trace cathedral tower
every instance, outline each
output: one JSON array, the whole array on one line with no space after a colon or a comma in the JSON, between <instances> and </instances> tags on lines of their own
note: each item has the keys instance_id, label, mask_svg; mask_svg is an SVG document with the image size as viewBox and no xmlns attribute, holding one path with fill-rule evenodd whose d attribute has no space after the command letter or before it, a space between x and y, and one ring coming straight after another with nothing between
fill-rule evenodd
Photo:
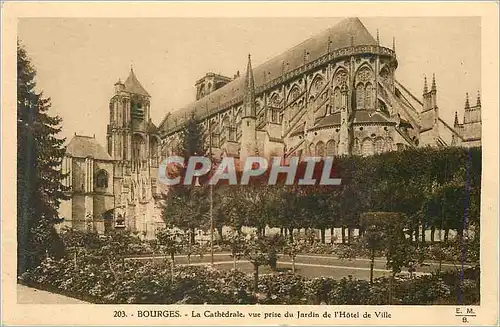
<instances>
[{"instance_id":1,"label":"cathedral tower","mask_svg":"<svg viewBox=\"0 0 500 327\"><path fill-rule=\"evenodd\" d=\"M120 79L115 85L115 93L111 99L109 107L110 116L107 131L107 143L108 153L114 161L114 171L115 207L114 214L117 228L126 228L134 232L143 232L146 237L154 235L155 197L157 193L157 176L159 145L159 137L157 128L150 119L150 95L138 80L132 68L128 77L123 84Z\"/></svg>"},{"instance_id":2,"label":"cathedral tower","mask_svg":"<svg viewBox=\"0 0 500 327\"><path fill-rule=\"evenodd\" d=\"M244 160L250 156L258 155L257 151L256 134L256 117L255 94L254 80L250 54L248 58L247 70L245 80L243 106L243 113L241 123L242 135L241 140L240 159Z\"/></svg>"},{"instance_id":3,"label":"cathedral tower","mask_svg":"<svg viewBox=\"0 0 500 327\"><path fill-rule=\"evenodd\" d=\"M149 156L149 137L148 129L150 122L150 96L137 79L132 67L128 77L124 84L119 80L115 85L115 95L111 98L109 107L110 113L110 121L107 134L108 144L108 152L113 159L120 161L127 161L137 163L142 162L147 160Z\"/></svg>"}]
</instances>

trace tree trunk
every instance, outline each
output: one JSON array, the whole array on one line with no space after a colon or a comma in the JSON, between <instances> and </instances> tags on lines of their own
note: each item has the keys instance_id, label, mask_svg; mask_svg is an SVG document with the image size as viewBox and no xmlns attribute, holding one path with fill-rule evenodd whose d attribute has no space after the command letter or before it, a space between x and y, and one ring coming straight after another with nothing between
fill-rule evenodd
<instances>
[{"instance_id":1,"label":"tree trunk","mask_svg":"<svg viewBox=\"0 0 500 327\"><path fill-rule=\"evenodd\" d=\"M462 241L463 240L464 232L463 228L461 227L460 226L457 230L457 237L459 241Z\"/></svg>"},{"instance_id":2,"label":"tree trunk","mask_svg":"<svg viewBox=\"0 0 500 327\"><path fill-rule=\"evenodd\" d=\"M423 245L426 241L426 229L422 226L421 241Z\"/></svg>"},{"instance_id":3,"label":"tree trunk","mask_svg":"<svg viewBox=\"0 0 500 327\"><path fill-rule=\"evenodd\" d=\"M254 267L254 291L257 292L258 292L258 288L259 272L259 265L258 265L254 263L253 265Z\"/></svg>"},{"instance_id":4,"label":"tree trunk","mask_svg":"<svg viewBox=\"0 0 500 327\"><path fill-rule=\"evenodd\" d=\"M284 235L284 230L282 226L280 229L280 236L284 237L282 236L284 236L283 233Z\"/></svg>"},{"instance_id":5,"label":"tree trunk","mask_svg":"<svg viewBox=\"0 0 500 327\"><path fill-rule=\"evenodd\" d=\"M334 232L334 227L331 227L330 233L331 235L331 244L334 244L334 240L335 242L334 237L335 237Z\"/></svg>"},{"instance_id":6,"label":"tree trunk","mask_svg":"<svg viewBox=\"0 0 500 327\"><path fill-rule=\"evenodd\" d=\"M293 228L289 228L288 230L289 236L290 241L292 242L294 241L293 234Z\"/></svg>"},{"instance_id":7,"label":"tree trunk","mask_svg":"<svg viewBox=\"0 0 500 327\"><path fill-rule=\"evenodd\" d=\"M434 243L435 241L435 230L436 230L434 226L431 227L431 232L430 236L431 238L431 242Z\"/></svg>"},{"instance_id":8,"label":"tree trunk","mask_svg":"<svg viewBox=\"0 0 500 327\"><path fill-rule=\"evenodd\" d=\"M418 224L414 230L415 239L416 243L419 243L420 234L419 231L419 227Z\"/></svg>"},{"instance_id":9,"label":"tree trunk","mask_svg":"<svg viewBox=\"0 0 500 327\"><path fill-rule=\"evenodd\" d=\"M265 225L261 230L261 234L263 238L265 235L265 227L266 229Z\"/></svg>"},{"instance_id":10,"label":"tree trunk","mask_svg":"<svg viewBox=\"0 0 500 327\"><path fill-rule=\"evenodd\" d=\"M375 253L373 249L371 251L370 271L370 284L373 284L373 277L374 265Z\"/></svg>"},{"instance_id":11,"label":"tree trunk","mask_svg":"<svg viewBox=\"0 0 500 327\"><path fill-rule=\"evenodd\" d=\"M345 230L345 226L342 226L341 229L341 236L342 244L345 244L346 243Z\"/></svg>"},{"instance_id":12,"label":"tree trunk","mask_svg":"<svg viewBox=\"0 0 500 327\"><path fill-rule=\"evenodd\" d=\"M410 238L411 243L415 242L414 241L413 234L413 230L414 232L413 228L410 227L408 230L409 240Z\"/></svg>"},{"instance_id":13,"label":"tree trunk","mask_svg":"<svg viewBox=\"0 0 500 327\"><path fill-rule=\"evenodd\" d=\"M173 252L171 254L171 281L173 285L174 282L174 268L175 256Z\"/></svg>"},{"instance_id":14,"label":"tree trunk","mask_svg":"<svg viewBox=\"0 0 500 327\"><path fill-rule=\"evenodd\" d=\"M444 242L448 242L449 236L449 230L450 229L446 228L444 234Z\"/></svg>"},{"instance_id":15,"label":"tree trunk","mask_svg":"<svg viewBox=\"0 0 500 327\"><path fill-rule=\"evenodd\" d=\"M191 244L195 244L195 228L191 228L190 241Z\"/></svg>"},{"instance_id":16,"label":"tree trunk","mask_svg":"<svg viewBox=\"0 0 500 327\"><path fill-rule=\"evenodd\" d=\"M395 273L393 273L392 272L391 277L389 280L388 300L388 304L391 305L392 301L392 290L394 283L395 277Z\"/></svg>"},{"instance_id":17,"label":"tree trunk","mask_svg":"<svg viewBox=\"0 0 500 327\"><path fill-rule=\"evenodd\" d=\"M217 231L220 237L220 241L222 244L223 240L223 225L219 224L218 226L217 224Z\"/></svg>"},{"instance_id":18,"label":"tree trunk","mask_svg":"<svg viewBox=\"0 0 500 327\"><path fill-rule=\"evenodd\" d=\"M321 240L322 244L325 244L326 242L326 230L325 228L321 228L320 231L321 236Z\"/></svg>"},{"instance_id":19,"label":"tree trunk","mask_svg":"<svg viewBox=\"0 0 500 327\"><path fill-rule=\"evenodd\" d=\"M352 244L353 233L351 232L353 232L352 227L349 226L347 230L348 232L348 243L351 244Z\"/></svg>"}]
</instances>

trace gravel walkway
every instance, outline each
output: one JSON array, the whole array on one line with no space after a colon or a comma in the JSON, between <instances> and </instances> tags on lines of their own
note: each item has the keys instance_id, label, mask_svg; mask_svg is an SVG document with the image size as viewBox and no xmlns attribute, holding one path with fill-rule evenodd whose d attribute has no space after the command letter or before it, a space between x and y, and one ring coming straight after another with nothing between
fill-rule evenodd
<instances>
[{"instance_id":1,"label":"gravel walkway","mask_svg":"<svg viewBox=\"0 0 500 327\"><path fill-rule=\"evenodd\" d=\"M86 302L82 301L72 298L32 288L23 285L17 284L17 303L20 304L89 304Z\"/></svg>"}]
</instances>

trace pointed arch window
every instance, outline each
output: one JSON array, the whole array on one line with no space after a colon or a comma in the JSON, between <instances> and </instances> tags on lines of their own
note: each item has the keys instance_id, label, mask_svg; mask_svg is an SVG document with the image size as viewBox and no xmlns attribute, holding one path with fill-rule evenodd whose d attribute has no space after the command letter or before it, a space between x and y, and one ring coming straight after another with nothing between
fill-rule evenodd
<instances>
[{"instance_id":1,"label":"pointed arch window","mask_svg":"<svg viewBox=\"0 0 500 327\"><path fill-rule=\"evenodd\" d=\"M355 138L353 143L353 147L352 152L354 155L359 155L361 154L360 143L359 139Z\"/></svg>"},{"instance_id":2,"label":"pointed arch window","mask_svg":"<svg viewBox=\"0 0 500 327\"><path fill-rule=\"evenodd\" d=\"M384 139L382 138L377 138L374 142L374 152L377 154L379 154L383 152L384 150Z\"/></svg>"},{"instance_id":3,"label":"pointed arch window","mask_svg":"<svg viewBox=\"0 0 500 327\"><path fill-rule=\"evenodd\" d=\"M316 147L315 152L316 156L323 157L325 156L325 144L321 141L319 141L316 145Z\"/></svg>"},{"instance_id":4,"label":"pointed arch window","mask_svg":"<svg viewBox=\"0 0 500 327\"><path fill-rule=\"evenodd\" d=\"M340 111L342 105L341 92L339 87L335 87L334 94L334 112Z\"/></svg>"},{"instance_id":5,"label":"pointed arch window","mask_svg":"<svg viewBox=\"0 0 500 327\"><path fill-rule=\"evenodd\" d=\"M366 109L370 109L373 107L372 100L372 96L373 88L371 83L366 83L365 88L365 101L364 105Z\"/></svg>"},{"instance_id":6,"label":"pointed arch window","mask_svg":"<svg viewBox=\"0 0 500 327\"><path fill-rule=\"evenodd\" d=\"M108 186L108 173L103 169L101 169L96 173L95 178L95 184L96 188L107 188Z\"/></svg>"},{"instance_id":7,"label":"pointed arch window","mask_svg":"<svg viewBox=\"0 0 500 327\"><path fill-rule=\"evenodd\" d=\"M226 115L223 119L222 124L222 130L220 143L225 143L228 138L229 130L229 119Z\"/></svg>"},{"instance_id":8,"label":"pointed arch window","mask_svg":"<svg viewBox=\"0 0 500 327\"><path fill-rule=\"evenodd\" d=\"M364 107L365 94L364 93L364 87L362 83L359 83L356 88L356 108L359 109L363 109Z\"/></svg>"},{"instance_id":9,"label":"pointed arch window","mask_svg":"<svg viewBox=\"0 0 500 327\"><path fill-rule=\"evenodd\" d=\"M145 141L143 136L138 134L134 134L136 135L133 135L132 144L132 152L133 158L137 160L141 160L145 159Z\"/></svg>"},{"instance_id":10,"label":"pointed arch window","mask_svg":"<svg viewBox=\"0 0 500 327\"><path fill-rule=\"evenodd\" d=\"M388 152L393 150L393 142L392 138L387 138L385 142L384 151Z\"/></svg>"},{"instance_id":11,"label":"pointed arch window","mask_svg":"<svg viewBox=\"0 0 500 327\"><path fill-rule=\"evenodd\" d=\"M374 145L371 139L369 138L365 138L362 143L362 155L366 156L369 155L373 155L374 151Z\"/></svg>"},{"instance_id":12,"label":"pointed arch window","mask_svg":"<svg viewBox=\"0 0 500 327\"><path fill-rule=\"evenodd\" d=\"M337 146L335 141L333 140L331 140L327 142L326 149L326 155L330 157L337 155Z\"/></svg>"},{"instance_id":13,"label":"pointed arch window","mask_svg":"<svg viewBox=\"0 0 500 327\"><path fill-rule=\"evenodd\" d=\"M298 86L296 85L295 85L290 92L288 98L288 102L291 102L297 99L298 98L300 94L300 90Z\"/></svg>"}]
</instances>

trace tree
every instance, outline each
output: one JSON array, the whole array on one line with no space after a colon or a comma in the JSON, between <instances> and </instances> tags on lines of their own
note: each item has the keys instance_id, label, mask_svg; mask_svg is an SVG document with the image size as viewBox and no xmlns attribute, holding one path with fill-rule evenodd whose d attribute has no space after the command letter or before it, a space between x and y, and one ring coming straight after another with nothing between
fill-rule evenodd
<instances>
[{"instance_id":1,"label":"tree","mask_svg":"<svg viewBox=\"0 0 500 327\"><path fill-rule=\"evenodd\" d=\"M267 243L263 237L259 237L253 236L248 240L247 245L245 249L244 257L253 265L254 271L254 291L256 292L258 291L259 271L259 266L265 265L269 263L269 255L268 250Z\"/></svg>"},{"instance_id":2,"label":"tree","mask_svg":"<svg viewBox=\"0 0 500 327\"><path fill-rule=\"evenodd\" d=\"M173 227L178 227L191 236L190 239L191 244L194 244L195 238L195 229L198 228L206 227L208 208L207 204L209 200L208 191L208 186L182 186L173 188L166 196L164 212L164 218L168 226Z\"/></svg>"},{"instance_id":3,"label":"tree","mask_svg":"<svg viewBox=\"0 0 500 327\"><path fill-rule=\"evenodd\" d=\"M386 266L392 270L392 279L394 279L395 275L401 271L402 267L407 267L411 262L415 262L414 252L410 246L410 240L406 236L404 232L407 225L404 215L392 212L368 212L362 214L360 218L362 227L365 231L361 242L370 250L370 257L371 261L370 268L370 281L373 282L373 270L375 255L380 254L385 255L387 262Z\"/></svg>"},{"instance_id":4,"label":"tree","mask_svg":"<svg viewBox=\"0 0 500 327\"><path fill-rule=\"evenodd\" d=\"M53 225L61 221L57 213L61 200L68 199L65 193L69 189L61 183L65 176L60 169L65 150L63 138L57 138L61 130L60 125L62 121L60 117L50 115L51 100L35 90L36 84L36 71L31 62L26 51L18 40L17 49L17 204L18 270L18 274L37 265L45 255L59 256L63 255L64 247Z\"/></svg>"},{"instance_id":5,"label":"tree","mask_svg":"<svg viewBox=\"0 0 500 327\"><path fill-rule=\"evenodd\" d=\"M166 254L170 255L171 263L170 265L171 269L171 277L173 282L174 277L175 255L181 252L182 248L182 235L174 231L171 231L167 229L159 229L156 234L156 238L160 246L160 250Z\"/></svg>"},{"instance_id":6,"label":"tree","mask_svg":"<svg viewBox=\"0 0 500 327\"><path fill-rule=\"evenodd\" d=\"M233 267L235 271L237 268L237 260L239 260L245 255L246 247L246 241L244 237L239 233L235 232L230 238L229 240L231 249L231 256L233 259Z\"/></svg>"},{"instance_id":7,"label":"tree","mask_svg":"<svg viewBox=\"0 0 500 327\"><path fill-rule=\"evenodd\" d=\"M176 152L184 158L185 162L184 166L177 172L181 180L179 184L169 187L167 194L165 196L165 205L163 209L163 215L168 225L178 227L185 231L189 230L191 233L191 243L194 244L195 238L195 229L203 226L207 222L208 202L208 186L205 185L205 177L199 179L200 186L183 184L187 163L190 157L195 156L204 156L206 152L203 131L201 126L193 114L186 122L180 134L181 138L177 148Z\"/></svg>"},{"instance_id":8,"label":"tree","mask_svg":"<svg viewBox=\"0 0 500 327\"><path fill-rule=\"evenodd\" d=\"M303 251L303 243L299 242L296 237L296 239L294 240L288 240L285 245L283 249L283 253L291 258L292 264L292 274L295 274L296 270L295 260L297 255Z\"/></svg>"}]
</instances>

